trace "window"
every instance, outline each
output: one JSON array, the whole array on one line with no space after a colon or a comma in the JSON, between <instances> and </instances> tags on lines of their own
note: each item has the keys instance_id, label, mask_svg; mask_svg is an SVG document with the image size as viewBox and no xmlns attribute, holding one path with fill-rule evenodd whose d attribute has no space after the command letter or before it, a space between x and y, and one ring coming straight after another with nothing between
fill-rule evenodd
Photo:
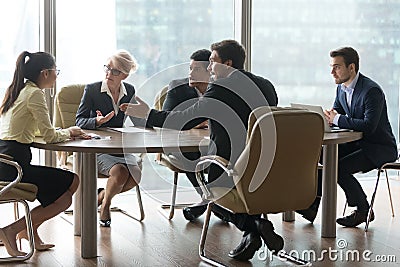
<instances>
[{"instance_id":1,"label":"window","mask_svg":"<svg viewBox=\"0 0 400 267\"><path fill-rule=\"evenodd\" d=\"M279 98L279 104L285 106L293 102L298 102L322 105L325 109L332 106L335 94L335 85L331 76L329 64L330 60L329 53L333 49L344 46L352 46L360 53L360 72L371 78L380 84L386 95L389 115L394 133L398 141L398 126L400 62L400 18L397 11L400 7L400 2L394 0L384 1L355 1L343 0L338 2L315 0L309 1L305 0L273 1L253 0L252 50L252 71L270 79L276 87Z\"/></svg>"},{"instance_id":2,"label":"window","mask_svg":"<svg viewBox=\"0 0 400 267\"><path fill-rule=\"evenodd\" d=\"M174 79L186 77L188 73L188 64L191 53L198 49L209 48L211 43L227 38L233 38L234 33L233 18L233 0L208 0L204 1L188 0L169 1L165 0L126 0L104 1L93 0L83 1L72 0L57 2L57 65L62 71L58 81L58 86L74 83L89 83L102 80L104 76L103 66L108 56L117 49L127 49L138 60L139 68L137 72L129 77L127 81L133 84L137 90L139 96L145 99L148 103L152 103L157 91ZM92 12L95 4L97 12Z\"/></svg>"},{"instance_id":3,"label":"window","mask_svg":"<svg viewBox=\"0 0 400 267\"><path fill-rule=\"evenodd\" d=\"M22 51L26 50L31 52L35 52L39 50L39 22L40 18L39 11L39 0L32 1L28 0L16 0L12 1L8 1L6 5L4 3L0 10L0 21L2 38L0 38L0 97L2 102L5 90L11 84L15 68L15 63L18 56Z\"/></svg>"}]
</instances>

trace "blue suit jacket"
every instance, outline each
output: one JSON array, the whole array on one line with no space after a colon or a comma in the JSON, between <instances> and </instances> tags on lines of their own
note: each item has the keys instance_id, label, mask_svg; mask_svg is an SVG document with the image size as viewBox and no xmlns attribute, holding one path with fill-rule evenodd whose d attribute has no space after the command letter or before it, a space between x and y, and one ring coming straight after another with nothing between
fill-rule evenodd
<instances>
[{"instance_id":1,"label":"blue suit jacket","mask_svg":"<svg viewBox=\"0 0 400 267\"><path fill-rule=\"evenodd\" d=\"M101 86L102 82L98 82L86 85L84 91L76 116L76 125L84 129L96 129L96 110L99 110L104 116L110 112L114 110L112 100L108 94L104 92L101 92ZM101 125L101 127L122 127L124 123L125 117L125 113L119 110L118 114L113 117L107 122ZM120 101L120 104L125 103L129 103L135 95L135 91L134 86L124 82L127 93ZM130 118L134 125L144 126L145 120L137 118L131 117Z\"/></svg>"},{"instance_id":2,"label":"blue suit jacket","mask_svg":"<svg viewBox=\"0 0 400 267\"><path fill-rule=\"evenodd\" d=\"M336 97L333 108L340 114L344 115L339 117L338 126L341 128L345 128L363 132L363 138L358 142L368 158L378 167L387 162L396 160L398 155L396 141L388 118L386 101L384 93L378 84L360 73L359 78L354 89L350 109L347 104L345 92L340 89L340 86L337 87Z\"/></svg>"}]
</instances>

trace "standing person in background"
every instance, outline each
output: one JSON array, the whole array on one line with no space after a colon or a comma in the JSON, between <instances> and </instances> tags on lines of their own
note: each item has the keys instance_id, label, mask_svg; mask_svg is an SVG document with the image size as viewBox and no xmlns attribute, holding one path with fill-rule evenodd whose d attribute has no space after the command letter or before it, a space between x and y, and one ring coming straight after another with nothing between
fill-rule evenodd
<instances>
[{"instance_id":1,"label":"standing person in background","mask_svg":"<svg viewBox=\"0 0 400 267\"><path fill-rule=\"evenodd\" d=\"M95 129L101 127L123 127L125 117L124 113L119 111L119 106L123 103L129 103L135 94L135 90L134 86L123 81L128 77L130 73L136 71L138 65L135 58L127 51L123 50L119 50L109 57L104 67L105 75L105 80L86 85L76 116L76 125L85 129ZM111 200L115 195L129 190L138 185L141 179L141 170L134 154L97 154L97 164L99 173L108 176L106 187L98 189L98 205L101 205L99 222L102 227L109 227L111 224L111 216L110 212ZM130 118L135 125L144 125L144 121L140 119Z\"/></svg>"},{"instance_id":2,"label":"standing person in background","mask_svg":"<svg viewBox=\"0 0 400 267\"><path fill-rule=\"evenodd\" d=\"M67 129L56 130L52 125L42 89L53 87L59 71L56 67L54 56L44 52L31 53L24 51L18 57L12 83L7 89L4 99L0 108L1 120L0 145L0 153L11 156L22 167L23 175L21 182L35 184L38 188L37 198L41 205L34 208L31 213L34 232L35 249L40 251L52 248L55 245L44 243L38 233L38 227L47 220L57 215L69 207L72 202L72 196L78 188L79 180L77 175L68 171L51 167L31 165L32 156L30 148L30 144L34 141L35 134L39 132L47 143L54 143L77 137L91 139L78 127L74 126ZM11 256L21 256L25 254L17 249L16 239L28 238L25 226L25 218L22 218L7 226L0 229L0 238ZM0 181L13 181L17 175L17 169L0 162Z\"/></svg>"},{"instance_id":3,"label":"standing person in background","mask_svg":"<svg viewBox=\"0 0 400 267\"><path fill-rule=\"evenodd\" d=\"M202 49L194 52L190 57L190 64L189 77L187 78L174 80L170 82L165 100L163 105L162 110L167 111L182 111L189 107L202 97L206 91L211 73L206 69L209 64L210 51L206 49ZM201 152L186 152L182 153L169 153L169 157L178 168L186 171L186 175L198 194L201 196L202 192L199 186L194 172L196 164L201 155ZM185 218L190 221L195 219L205 212L208 201L202 200L201 202L183 209L183 213ZM202 128L207 127L207 120L202 123L193 128Z\"/></svg>"}]
</instances>

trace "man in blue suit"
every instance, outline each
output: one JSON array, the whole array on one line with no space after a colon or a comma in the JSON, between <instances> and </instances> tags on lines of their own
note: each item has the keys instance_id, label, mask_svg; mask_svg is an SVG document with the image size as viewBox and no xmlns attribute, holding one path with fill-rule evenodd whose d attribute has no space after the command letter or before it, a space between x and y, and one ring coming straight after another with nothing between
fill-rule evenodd
<instances>
[{"instance_id":1,"label":"man in blue suit","mask_svg":"<svg viewBox=\"0 0 400 267\"><path fill-rule=\"evenodd\" d=\"M348 227L355 227L362 223L367 221L369 206L366 195L357 179L352 175L358 172L367 172L379 167L388 162L395 161L398 155L396 143L388 117L385 96L380 86L372 80L359 72L359 57L357 51L350 47L344 47L330 52L331 60L332 75L337 85L335 101L332 110L325 110L325 115L330 124L363 133L363 138L358 141L339 145L338 183L345 193L348 205L357 208L350 215L337 219L338 224ZM316 203L307 211L302 215L311 221L315 218L317 206ZM371 221L375 218L372 212Z\"/></svg>"}]
</instances>

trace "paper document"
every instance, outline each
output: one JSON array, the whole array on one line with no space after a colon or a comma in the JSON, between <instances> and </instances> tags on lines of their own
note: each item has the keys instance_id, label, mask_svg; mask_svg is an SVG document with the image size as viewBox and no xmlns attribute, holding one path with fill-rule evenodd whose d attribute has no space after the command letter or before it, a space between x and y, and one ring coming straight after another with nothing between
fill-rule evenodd
<instances>
[{"instance_id":1,"label":"paper document","mask_svg":"<svg viewBox=\"0 0 400 267\"><path fill-rule=\"evenodd\" d=\"M149 130L143 128L133 127L126 127L118 128L108 127L108 129L115 131L121 132L124 133L134 133L145 132L149 132Z\"/></svg>"}]
</instances>

